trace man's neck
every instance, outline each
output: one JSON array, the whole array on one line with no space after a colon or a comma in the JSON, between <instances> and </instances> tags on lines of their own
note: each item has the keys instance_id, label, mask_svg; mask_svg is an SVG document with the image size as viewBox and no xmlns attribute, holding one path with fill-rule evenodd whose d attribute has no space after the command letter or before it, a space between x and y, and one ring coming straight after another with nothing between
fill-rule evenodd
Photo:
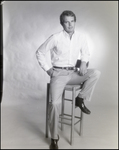
<instances>
[{"instance_id":1,"label":"man's neck","mask_svg":"<svg viewBox=\"0 0 119 150\"><path fill-rule=\"evenodd\" d=\"M71 40L73 33L74 35L74 31L69 33L70 32L68 32L64 30L65 34L68 34L66 35L70 37Z\"/></svg>"},{"instance_id":2,"label":"man's neck","mask_svg":"<svg viewBox=\"0 0 119 150\"><path fill-rule=\"evenodd\" d=\"M74 31L70 33L68 33L70 37L71 40L73 33L74 35Z\"/></svg>"}]
</instances>

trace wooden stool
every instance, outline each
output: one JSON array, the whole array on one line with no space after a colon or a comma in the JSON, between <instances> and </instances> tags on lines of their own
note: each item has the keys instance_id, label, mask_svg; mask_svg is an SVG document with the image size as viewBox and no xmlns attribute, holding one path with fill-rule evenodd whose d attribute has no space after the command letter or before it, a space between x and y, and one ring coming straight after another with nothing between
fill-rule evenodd
<instances>
[{"instance_id":1,"label":"wooden stool","mask_svg":"<svg viewBox=\"0 0 119 150\"><path fill-rule=\"evenodd\" d=\"M61 123L61 128L63 131L63 124L70 125L71 127L71 131L70 142L72 146L74 142L74 125L75 125L80 122L80 135L82 135L82 125L83 117L83 113L80 109L80 116L75 116L75 108L78 108L75 105L76 91L82 90L81 89L81 85L66 85L64 89L64 91L62 97L61 113L59 116L60 120L59 118L59 123ZM46 138L48 137L49 127L48 128L49 124L48 126L49 116L49 104L51 103L50 92L50 83L48 83L47 86L47 94L46 109ZM68 114L64 113L64 109L65 101L70 101L72 105L71 114ZM72 99L66 99L65 96L65 92L67 91L71 91L72 93ZM65 120L69 120L70 122L71 123L66 123ZM75 122L75 118L77 118L78 121Z\"/></svg>"}]
</instances>

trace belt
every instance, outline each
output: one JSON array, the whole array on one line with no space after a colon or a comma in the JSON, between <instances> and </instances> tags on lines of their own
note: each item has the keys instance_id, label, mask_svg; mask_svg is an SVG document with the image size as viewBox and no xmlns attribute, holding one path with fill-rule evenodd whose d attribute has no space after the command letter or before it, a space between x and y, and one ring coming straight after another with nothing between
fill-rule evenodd
<instances>
[{"instance_id":1,"label":"belt","mask_svg":"<svg viewBox=\"0 0 119 150\"><path fill-rule=\"evenodd\" d=\"M61 69L72 70L76 70L76 67L64 67L52 66L55 68Z\"/></svg>"}]
</instances>

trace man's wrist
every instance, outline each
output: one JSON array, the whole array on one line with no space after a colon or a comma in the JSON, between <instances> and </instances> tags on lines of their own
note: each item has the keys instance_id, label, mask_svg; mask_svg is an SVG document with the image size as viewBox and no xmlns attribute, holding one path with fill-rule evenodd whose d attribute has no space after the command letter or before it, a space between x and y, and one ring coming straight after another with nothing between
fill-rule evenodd
<instances>
[{"instance_id":1,"label":"man's wrist","mask_svg":"<svg viewBox=\"0 0 119 150\"><path fill-rule=\"evenodd\" d=\"M45 71L47 72L52 68L49 68Z\"/></svg>"},{"instance_id":2,"label":"man's wrist","mask_svg":"<svg viewBox=\"0 0 119 150\"><path fill-rule=\"evenodd\" d=\"M76 67L76 71L80 71L80 68L78 67Z\"/></svg>"}]
</instances>

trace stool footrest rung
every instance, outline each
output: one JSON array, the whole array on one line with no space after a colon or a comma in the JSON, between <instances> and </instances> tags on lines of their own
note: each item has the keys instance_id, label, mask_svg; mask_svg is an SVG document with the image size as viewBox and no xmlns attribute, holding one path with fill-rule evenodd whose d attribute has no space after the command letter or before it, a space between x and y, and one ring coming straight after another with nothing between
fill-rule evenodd
<instances>
[{"instance_id":1,"label":"stool footrest rung","mask_svg":"<svg viewBox=\"0 0 119 150\"><path fill-rule=\"evenodd\" d=\"M63 115L71 117L71 115L64 113Z\"/></svg>"},{"instance_id":2,"label":"stool footrest rung","mask_svg":"<svg viewBox=\"0 0 119 150\"><path fill-rule=\"evenodd\" d=\"M71 117L71 115L64 113L63 115ZM81 117L75 116L74 115L75 118L80 119L81 119ZM60 116L61 116L61 115L60 114Z\"/></svg>"},{"instance_id":3,"label":"stool footrest rung","mask_svg":"<svg viewBox=\"0 0 119 150\"><path fill-rule=\"evenodd\" d=\"M64 98L64 100L68 101L72 101L73 100Z\"/></svg>"},{"instance_id":4,"label":"stool footrest rung","mask_svg":"<svg viewBox=\"0 0 119 150\"><path fill-rule=\"evenodd\" d=\"M71 118L63 117L64 116L59 116L59 118L69 120L71 120Z\"/></svg>"},{"instance_id":5,"label":"stool footrest rung","mask_svg":"<svg viewBox=\"0 0 119 150\"><path fill-rule=\"evenodd\" d=\"M66 125L70 125L71 127L71 123L68 123L63 121L59 121L59 123L66 124ZM73 124L75 125L81 121L82 120L78 120L78 121Z\"/></svg>"},{"instance_id":6,"label":"stool footrest rung","mask_svg":"<svg viewBox=\"0 0 119 150\"><path fill-rule=\"evenodd\" d=\"M66 124L66 125L70 125L71 127L71 123L67 123L62 121L59 121L59 123Z\"/></svg>"}]
</instances>

